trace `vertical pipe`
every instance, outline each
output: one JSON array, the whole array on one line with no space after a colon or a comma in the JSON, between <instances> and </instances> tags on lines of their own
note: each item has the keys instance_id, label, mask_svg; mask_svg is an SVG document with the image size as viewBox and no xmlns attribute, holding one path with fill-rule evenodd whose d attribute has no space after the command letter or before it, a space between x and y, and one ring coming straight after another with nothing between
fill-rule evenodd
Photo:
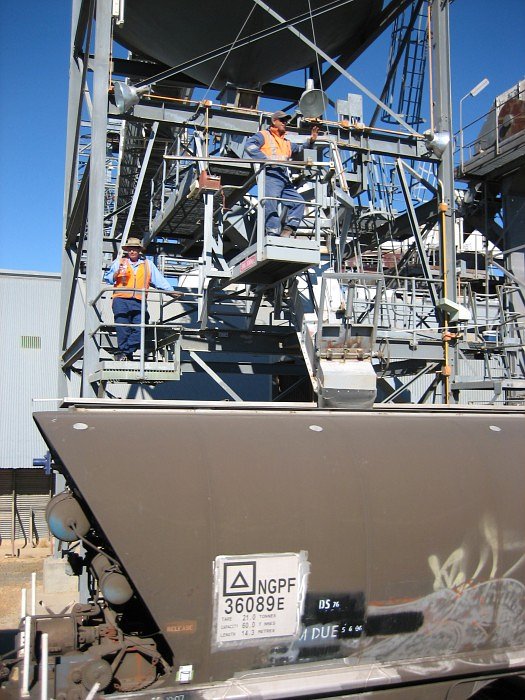
<instances>
[{"instance_id":1,"label":"vertical pipe","mask_svg":"<svg viewBox=\"0 0 525 700\"><path fill-rule=\"evenodd\" d=\"M24 619L26 617L27 613L27 589L23 588L21 590L21 602L20 619Z\"/></svg>"},{"instance_id":2,"label":"vertical pipe","mask_svg":"<svg viewBox=\"0 0 525 700\"><path fill-rule=\"evenodd\" d=\"M372 349L375 344L378 325L380 308L382 305L382 300L385 281L383 277L376 281L376 289L375 294L373 318L372 323L373 327L372 344Z\"/></svg>"},{"instance_id":3,"label":"vertical pipe","mask_svg":"<svg viewBox=\"0 0 525 700\"><path fill-rule=\"evenodd\" d=\"M450 0L431 0L431 17L433 64L434 108L433 112L435 131L452 134L452 113L449 20L449 10ZM441 252L441 276L443 280L443 296L456 303L456 286L455 282L456 266L455 231L455 203L452 137L441 157L438 168L439 194L439 212ZM444 365L443 372L444 402L448 403L452 397L450 393L450 378L454 376L457 363L457 347L454 353L449 353L448 315L444 313Z\"/></svg>"},{"instance_id":4,"label":"vertical pipe","mask_svg":"<svg viewBox=\"0 0 525 700\"><path fill-rule=\"evenodd\" d=\"M30 697L29 688L30 665L31 661L30 655L31 639L31 616L26 616L24 627L24 654L23 663L22 682L21 697Z\"/></svg>"},{"instance_id":5,"label":"vertical pipe","mask_svg":"<svg viewBox=\"0 0 525 700\"><path fill-rule=\"evenodd\" d=\"M176 171L175 184L178 189L180 182L180 162L177 158L176 165ZM181 155L181 135L180 131L177 132L176 151L176 155L179 156Z\"/></svg>"},{"instance_id":6,"label":"vertical pipe","mask_svg":"<svg viewBox=\"0 0 525 700\"><path fill-rule=\"evenodd\" d=\"M152 229L153 215L153 206L155 191L155 183L153 178L152 177L150 184L150 190L149 213L149 226L150 230Z\"/></svg>"},{"instance_id":7,"label":"vertical pipe","mask_svg":"<svg viewBox=\"0 0 525 700\"><path fill-rule=\"evenodd\" d=\"M494 104L493 117L494 115L494 130L496 138L495 143L495 155L499 155L499 138L498 117L498 113L500 105L498 97L496 98Z\"/></svg>"},{"instance_id":8,"label":"vertical pipe","mask_svg":"<svg viewBox=\"0 0 525 700\"><path fill-rule=\"evenodd\" d=\"M203 253L205 264L205 269L208 273L214 270L214 258L213 219L213 194L204 194L204 230Z\"/></svg>"},{"instance_id":9,"label":"vertical pipe","mask_svg":"<svg viewBox=\"0 0 525 700\"><path fill-rule=\"evenodd\" d=\"M141 298L141 307L140 330L140 346L139 350L140 354L139 365L139 376L144 379L145 373L145 335L146 313L146 291L143 287Z\"/></svg>"},{"instance_id":10,"label":"vertical pipe","mask_svg":"<svg viewBox=\"0 0 525 700\"><path fill-rule=\"evenodd\" d=\"M485 278L486 309L486 320L487 326L486 330L488 330L489 308L489 262L488 235L485 235L483 244L484 252ZM488 188L486 184L484 187L484 229L487 233L489 230L488 200Z\"/></svg>"},{"instance_id":11,"label":"vertical pipe","mask_svg":"<svg viewBox=\"0 0 525 700\"><path fill-rule=\"evenodd\" d=\"M451 372L450 363L450 348L449 344L450 340L448 313L443 312L443 342L444 362L442 371L443 377L444 396L443 397L445 405L450 403L450 376ZM442 260L442 268L444 276L443 281L443 297L448 298L449 291L448 278L446 272L447 268L446 259L447 246L444 237L446 226L444 219L447 208L446 203L441 202L438 206L440 221L440 228L442 244L441 246ZM456 286L454 283L454 298L456 298L455 291Z\"/></svg>"},{"instance_id":12,"label":"vertical pipe","mask_svg":"<svg viewBox=\"0 0 525 700\"><path fill-rule=\"evenodd\" d=\"M412 310L412 318L413 338L412 342L414 347L416 347L416 325L417 321L416 314L416 283L415 278L412 278L411 283L411 288Z\"/></svg>"},{"instance_id":13,"label":"vertical pipe","mask_svg":"<svg viewBox=\"0 0 525 700\"><path fill-rule=\"evenodd\" d=\"M12 506L11 523L12 527L11 548L11 552L13 558L15 555L15 549L16 527L16 470L12 470Z\"/></svg>"},{"instance_id":14,"label":"vertical pipe","mask_svg":"<svg viewBox=\"0 0 525 700\"><path fill-rule=\"evenodd\" d=\"M160 213L164 212L165 194L165 185L167 173L167 162L164 157L162 164L161 186L160 207ZM167 144L164 150L164 155L167 155Z\"/></svg>"},{"instance_id":15,"label":"vertical pipe","mask_svg":"<svg viewBox=\"0 0 525 700\"><path fill-rule=\"evenodd\" d=\"M41 700L48 700L48 634L43 632L41 639L41 648L40 671L41 696Z\"/></svg>"},{"instance_id":16,"label":"vertical pipe","mask_svg":"<svg viewBox=\"0 0 525 700\"><path fill-rule=\"evenodd\" d=\"M266 170L264 165L260 165L257 177L257 210L256 233L256 258L258 262L263 259L264 246L266 234L265 214L266 182Z\"/></svg>"},{"instance_id":17,"label":"vertical pipe","mask_svg":"<svg viewBox=\"0 0 525 700\"><path fill-rule=\"evenodd\" d=\"M464 136L463 131L462 110L462 106L464 98L461 98L459 105L459 115L460 137L460 174L463 175L464 171Z\"/></svg>"},{"instance_id":18,"label":"vertical pipe","mask_svg":"<svg viewBox=\"0 0 525 700\"><path fill-rule=\"evenodd\" d=\"M36 572L31 573L31 615L36 615Z\"/></svg>"},{"instance_id":19,"label":"vertical pipe","mask_svg":"<svg viewBox=\"0 0 525 700\"><path fill-rule=\"evenodd\" d=\"M478 235L475 235L474 239L475 243L475 278L477 282L478 272Z\"/></svg>"},{"instance_id":20,"label":"vertical pipe","mask_svg":"<svg viewBox=\"0 0 525 700\"><path fill-rule=\"evenodd\" d=\"M33 531L34 517L33 510L34 509L30 508L29 513L29 536L30 546L33 547L34 532Z\"/></svg>"},{"instance_id":21,"label":"vertical pipe","mask_svg":"<svg viewBox=\"0 0 525 700\"><path fill-rule=\"evenodd\" d=\"M320 207L316 205L321 204L322 192L322 188L319 180L321 172L318 169L315 174L314 191L314 199L315 203L313 228L314 234L314 238L318 245L320 245ZM342 262L342 251L339 249L339 258ZM337 267L339 272L342 268L342 263Z\"/></svg>"},{"instance_id":22,"label":"vertical pipe","mask_svg":"<svg viewBox=\"0 0 525 700\"><path fill-rule=\"evenodd\" d=\"M430 116L430 128L433 133L434 131L433 94L433 80L432 57L432 38L431 15L431 3L429 3L427 10L427 30L428 62L429 84Z\"/></svg>"}]
</instances>

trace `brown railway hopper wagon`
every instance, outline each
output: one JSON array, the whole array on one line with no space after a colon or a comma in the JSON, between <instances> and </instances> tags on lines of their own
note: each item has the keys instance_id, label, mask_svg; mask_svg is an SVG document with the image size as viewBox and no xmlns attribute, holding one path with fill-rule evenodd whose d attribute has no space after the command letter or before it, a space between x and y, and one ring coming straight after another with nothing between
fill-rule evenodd
<instances>
[{"instance_id":1,"label":"brown railway hopper wagon","mask_svg":"<svg viewBox=\"0 0 525 700\"><path fill-rule=\"evenodd\" d=\"M446 698L524 697L519 674L525 672L525 421L522 409L397 407L353 412L307 408L140 406L94 405L36 414L35 419L68 486L48 505L49 526L82 579L83 601L62 615L34 617L30 633L31 693L37 694L42 635L49 636L48 668L51 697L69 699L96 693L179 699L325 697ZM12 678L5 689L18 687Z\"/></svg>"}]
</instances>

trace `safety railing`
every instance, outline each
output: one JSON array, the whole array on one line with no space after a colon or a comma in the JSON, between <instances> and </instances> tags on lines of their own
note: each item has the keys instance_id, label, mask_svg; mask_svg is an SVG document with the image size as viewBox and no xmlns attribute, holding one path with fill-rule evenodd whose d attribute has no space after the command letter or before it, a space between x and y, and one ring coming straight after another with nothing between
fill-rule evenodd
<instances>
[{"instance_id":1,"label":"safety railing","mask_svg":"<svg viewBox=\"0 0 525 700\"><path fill-rule=\"evenodd\" d=\"M310 163L304 162L287 162L286 166L291 172L309 177L314 190L313 199L304 200L304 211L297 229L290 237L286 238L267 230L267 214L265 205L268 201L277 203L278 214L282 223L283 217L283 208L290 204L296 204L301 200L274 196L267 193L268 170L277 167L282 167L282 162L276 161L260 161L255 165L257 186L256 205L257 214L256 225L254 232L256 239L256 252L257 260L263 260L265 246L271 243L281 246L287 246L296 242L303 247L307 245L307 241L312 241L318 251L321 241L320 210L323 204L320 188L320 182L323 176L334 164L321 162ZM298 195L302 196L300 190Z\"/></svg>"},{"instance_id":2,"label":"safety railing","mask_svg":"<svg viewBox=\"0 0 525 700\"><path fill-rule=\"evenodd\" d=\"M338 275L328 275L339 280L340 288L336 294L325 290L326 298L321 300L320 308L331 308L331 316L350 326L369 324L384 338L409 340L414 348L422 340L439 342L445 329L440 324L440 318L428 293L427 280L420 277L392 277L369 273L349 273ZM470 312L470 320L460 323L458 340L482 351L501 353L510 350L524 352L525 336L525 317L511 309L510 298L519 291L511 285L501 285L494 294L474 293L470 285L462 285L458 302ZM439 290L443 280L433 277L432 281ZM385 284L378 285L377 280L381 278Z\"/></svg>"},{"instance_id":3,"label":"safety railing","mask_svg":"<svg viewBox=\"0 0 525 700\"><path fill-rule=\"evenodd\" d=\"M145 375L147 357L151 357L151 362L176 362L182 326L180 319L195 309L198 302L198 293L187 289L170 292L150 288L145 294L143 288L126 288L126 292L140 295L140 323L112 323L104 318L108 313L108 301L115 291L115 287L104 287L91 303L101 321L93 332L97 339L101 358L104 353L114 357L119 354L118 343L116 338L117 328L130 328L137 329L140 335L139 347L133 354L133 359L128 358L136 367L138 380ZM184 308L168 316L166 312L167 306L179 301ZM155 308L155 320L151 323L148 308L148 300L154 302L150 305Z\"/></svg>"}]
</instances>

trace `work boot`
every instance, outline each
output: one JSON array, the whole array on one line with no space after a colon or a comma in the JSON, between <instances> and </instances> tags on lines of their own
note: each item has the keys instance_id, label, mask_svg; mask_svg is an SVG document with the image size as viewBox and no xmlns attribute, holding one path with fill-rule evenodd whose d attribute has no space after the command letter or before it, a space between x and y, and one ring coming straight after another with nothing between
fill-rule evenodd
<instances>
[{"instance_id":1,"label":"work boot","mask_svg":"<svg viewBox=\"0 0 525 700\"><path fill-rule=\"evenodd\" d=\"M114 355L114 360L119 361L125 361L128 359L125 353L121 352L119 352Z\"/></svg>"},{"instance_id":2,"label":"work boot","mask_svg":"<svg viewBox=\"0 0 525 700\"><path fill-rule=\"evenodd\" d=\"M282 229L281 233L281 237L283 237L287 238L293 236L291 235L295 233L295 230L288 226L286 226Z\"/></svg>"}]
</instances>

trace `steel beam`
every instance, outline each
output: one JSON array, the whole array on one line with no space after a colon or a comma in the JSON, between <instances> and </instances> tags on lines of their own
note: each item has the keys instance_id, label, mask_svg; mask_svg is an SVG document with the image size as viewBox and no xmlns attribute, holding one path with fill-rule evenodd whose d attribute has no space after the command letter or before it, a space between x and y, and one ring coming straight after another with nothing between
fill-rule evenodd
<instances>
[{"instance_id":1,"label":"steel beam","mask_svg":"<svg viewBox=\"0 0 525 700\"><path fill-rule=\"evenodd\" d=\"M208 109L208 120L203 110L200 115L196 103L187 103L170 109L163 105L157 106L140 104L134 107L132 118L151 122L156 121L170 125L178 125L200 129L206 128L212 131L253 135L260 127L260 115L249 116L229 110L226 115L225 110L216 106ZM339 150L376 154L393 157L400 157L410 160L422 160L430 162L438 162L438 158L430 153L421 135L417 134L392 133L391 131L381 133L380 129L375 130L365 129L355 133L350 132L344 144L338 143ZM109 105L110 116L129 120L129 115L121 115L114 105ZM324 130L336 136L336 130L328 125L324 125ZM302 141L304 137L290 133L290 140ZM323 139L319 138L317 143L323 145Z\"/></svg>"},{"instance_id":2,"label":"steel beam","mask_svg":"<svg viewBox=\"0 0 525 700\"><path fill-rule=\"evenodd\" d=\"M72 210L66 227L64 245L68 248L72 247L84 230L86 224L89 182L90 160L86 165L80 185L77 192Z\"/></svg>"},{"instance_id":3,"label":"steel beam","mask_svg":"<svg viewBox=\"0 0 525 700\"><path fill-rule=\"evenodd\" d=\"M236 401L242 401L241 397L223 381L219 375L211 369L197 353L190 351L190 355L191 359L203 369L225 392L232 398Z\"/></svg>"},{"instance_id":4,"label":"steel beam","mask_svg":"<svg viewBox=\"0 0 525 700\"><path fill-rule=\"evenodd\" d=\"M93 17L94 0L80 0L80 9L73 13L74 17L78 15L78 20L76 23L76 29L72 46L72 52L73 56L78 57L82 52L85 37L90 27L91 21ZM89 40L88 42L88 51L89 49ZM75 4L77 4L77 0L75 0Z\"/></svg>"},{"instance_id":5,"label":"steel beam","mask_svg":"<svg viewBox=\"0 0 525 700\"><path fill-rule=\"evenodd\" d=\"M151 154L156 137L159 123L154 121L149 135L148 142L144 155L129 209L126 220L120 246L125 245L130 231L137 205L142 189L146 172L148 167ZM146 236L143 242L144 246L146 247L150 239Z\"/></svg>"},{"instance_id":6,"label":"steel beam","mask_svg":"<svg viewBox=\"0 0 525 700\"><path fill-rule=\"evenodd\" d=\"M407 215L412 234L414 237L424 275L427 282L429 291L433 305L437 307L438 300L434 284L432 281L432 272L426 256L423 242L420 235L419 227L404 172L404 166L401 160L396 160L396 166L407 209Z\"/></svg>"},{"instance_id":7,"label":"steel beam","mask_svg":"<svg viewBox=\"0 0 525 700\"><path fill-rule=\"evenodd\" d=\"M388 403L395 400L399 396L407 389L418 379L424 375L436 370L440 363L432 363L425 366L404 384L403 384L386 397L379 403Z\"/></svg>"}]
</instances>

